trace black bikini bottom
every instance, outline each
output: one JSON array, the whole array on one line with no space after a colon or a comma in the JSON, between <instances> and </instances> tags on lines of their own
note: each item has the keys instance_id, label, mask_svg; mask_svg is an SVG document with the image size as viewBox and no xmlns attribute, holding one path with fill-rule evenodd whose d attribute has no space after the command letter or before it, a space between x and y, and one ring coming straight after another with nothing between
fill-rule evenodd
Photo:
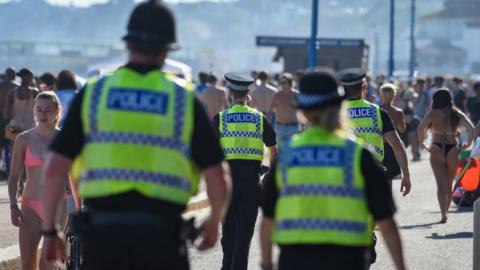
<instances>
[{"instance_id":1,"label":"black bikini bottom","mask_svg":"<svg viewBox=\"0 0 480 270\"><path fill-rule=\"evenodd\" d=\"M452 149L457 146L456 144L452 144L438 143L431 143L437 146L441 149L443 150L445 156L446 155L447 155L451 149Z\"/></svg>"}]
</instances>

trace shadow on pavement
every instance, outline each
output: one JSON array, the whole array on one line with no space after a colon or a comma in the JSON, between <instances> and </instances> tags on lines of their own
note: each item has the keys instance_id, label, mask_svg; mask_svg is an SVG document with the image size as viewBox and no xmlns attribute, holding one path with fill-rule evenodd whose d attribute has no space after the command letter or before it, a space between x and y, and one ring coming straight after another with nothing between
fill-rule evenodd
<instances>
[{"instance_id":1,"label":"shadow on pavement","mask_svg":"<svg viewBox=\"0 0 480 270\"><path fill-rule=\"evenodd\" d=\"M429 236L424 237L428 239L439 240L458 239L467 238L473 238L473 232L458 232L458 233L442 235L438 235L437 233L433 233L431 234L433 235Z\"/></svg>"},{"instance_id":2,"label":"shadow on pavement","mask_svg":"<svg viewBox=\"0 0 480 270\"><path fill-rule=\"evenodd\" d=\"M440 222L434 222L432 223L419 224L411 225L405 225L398 227L401 229L409 229L422 228L427 229L432 227L432 225L440 224Z\"/></svg>"}]
</instances>

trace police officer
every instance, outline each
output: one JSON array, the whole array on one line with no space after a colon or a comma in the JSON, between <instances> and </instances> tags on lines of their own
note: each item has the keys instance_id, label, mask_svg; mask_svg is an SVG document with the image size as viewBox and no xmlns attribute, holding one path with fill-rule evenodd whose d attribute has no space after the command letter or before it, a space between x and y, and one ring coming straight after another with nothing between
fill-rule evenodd
<instances>
[{"instance_id":1,"label":"police officer","mask_svg":"<svg viewBox=\"0 0 480 270\"><path fill-rule=\"evenodd\" d=\"M378 161L382 162L384 158L384 140L389 143L393 150L396 158L401 168L403 176L400 191L405 195L409 193L411 187L407 156L405 150L405 148L398 135L387 112L380 108L376 105L365 100L367 89L367 84L365 79L366 75L365 71L359 68L350 68L339 72L338 76L348 96L347 105L347 113L353 131L356 136L364 140L366 147L371 151L373 155Z\"/></svg>"},{"instance_id":2,"label":"police officer","mask_svg":"<svg viewBox=\"0 0 480 270\"><path fill-rule=\"evenodd\" d=\"M385 153L384 148L384 141L389 143L401 168L403 176L401 183L400 190L404 196L409 193L411 188L410 177L408 166L408 161L404 145L401 141L387 112L380 108L376 105L365 100L367 90L366 73L363 69L357 68L349 68L339 72L338 76L348 96L347 104L347 113L353 133L364 141L365 147L371 151L373 155L380 163L383 162ZM376 259L375 245L377 240L375 234L373 234L373 244L371 250L370 262L374 263ZM392 178L387 178L388 185L391 187Z\"/></svg>"},{"instance_id":3,"label":"police officer","mask_svg":"<svg viewBox=\"0 0 480 270\"><path fill-rule=\"evenodd\" d=\"M336 78L331 70L319 69L308 73L301 78L299 83L300 91L295 103L308 127L305 131L293 137L280 152L279 163L272 167L272 172L267 177L263 193L262 207L264 215L261 227L262 269L272 269L271 240L273 230L273 241L280 246L279 269L366 269L368 260L366 251L372 239L372 216L383 234L391 253L397 269L404 269L404 265L400 238L393 216L395 209L391 191L388 186L382 169L369 152L361 147L354 139L346 137L341 121L341 104L345 97L342 88L338 88Z\"/></svg>"},{"instance_id":4,"label":"police officer","mask_svg":"<svg viewBox=\"0 0 480 270\"><path fill-rule=\"evenodd\" d=\"M246 103L250 100L249 87L254 83L254 79L249 76L235 73L227 73L225 77L230 98L232 104L230 108L214 116L214 127L217 127L222 147L231 170L233 186L232 198L222 228L222 245L223 253L222 270L242 270L247 269L250 244L254 231L258 210L260 193L259 178L261 163L264 158L264 145L268 147L270 160L274 160L277 155L275 132L262 113L249 107Z\"/></svg>"},{"instance_id":5,"label":"police officer","mask_svg":"<svg viewBox=\"0 0 480 270\"><path fill-rule=\"evenodd\" d=\"M43 221L44 251L48 259L55 260L64 255L64 244L55 227L54 219L64 185L60 176L69 170L72 159L79 158L82 162L82 176L79 182L79 193L88 209L88 213L83 214L73 224L83 240L84 269L189 269L185 239L180 237L182 225L181 215L191 195L197 192L200 173L204 174L212 212L202 226L203 240L199 246L200 250L211 248L217 240L219 223L227 194L226 180L221 162L225 157L206 113L192 91L185 82L160 71L169 51L177 48L173 13L159 1L147 1L138 5L131 15L125 40L130 62L108 76L91 80L73 101L62 130L54 140L46 165L44 180L43 204L45 208L45 216Z\"/></svg>"}]
</instances>

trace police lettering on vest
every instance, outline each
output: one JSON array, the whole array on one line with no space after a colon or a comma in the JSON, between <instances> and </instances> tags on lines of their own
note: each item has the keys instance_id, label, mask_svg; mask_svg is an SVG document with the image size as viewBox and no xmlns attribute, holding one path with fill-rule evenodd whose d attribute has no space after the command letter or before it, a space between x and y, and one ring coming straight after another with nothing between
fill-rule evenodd
<instances>
[{"instance_id":1,"label":"police lettering on vest","mask_svg":"<svg viewBox=\"0 0 480 270\"><path fill-rule=\"evenodd\" d=\"M247 113L229 113L227 116L227 122L230 123L256 123L256 116L255 114Z\"/></svg>"},{"instance_id":2,"label":"police lettering on vest","mask_svg":"<svg viewBox=\"0 0 480 270\"><path fill-rule=\"evenodd\" d=\"M159 114L165 114L167 110L168 99L168 95L164 93L155 92L147 90L141 90L121 88L112 88L109 93L108 98L108 108L111 109L137 112Z\"/></svg>"},{"instance_id":3,"label":"police lettering on vest","mask_svg":"<svg viewBox=\"0 0 480 270\"><path fill-rule=\"evenodd\" d=\"M365 107L362 107L358 108L354 108L348 109L348 116L350 119L363 118L370 118L373 116L371 108Z\"/></svg>"},{"instance_id":4,"label":"police lettering on vest","mask_svg":"<svg viewBox=\"0 0 480 270\"><path fill-rule=\"evenodd\" d=\"M328 146L317 146L315 147L306 147L296 148L292 150L289 154L288 163L288 167L304 166L327 167L325 166L339 167L344 164L344 155L345 157L344 149L338 147Z\"/></svg>"}]
</instances>

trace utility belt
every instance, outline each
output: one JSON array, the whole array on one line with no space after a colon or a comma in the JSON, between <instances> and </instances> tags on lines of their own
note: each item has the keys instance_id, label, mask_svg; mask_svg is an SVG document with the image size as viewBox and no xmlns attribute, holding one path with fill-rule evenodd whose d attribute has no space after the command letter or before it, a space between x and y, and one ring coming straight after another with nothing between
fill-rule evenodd
<instances>
[{"instance_id":1,"label":"utility belt","mask_svg":"<svg viewBox=\"0 0 480 270\"><path fill-rule=\"evenodd\" d=\"M154 228L170 236L178 235L179 239L184 241L189 240L194 241L200 233L199 229L196 228L194 222L194 218L187 221L184 220L180 217L177 218L161 216L157 214L147 212L129 211L110 212L102 211L88 211L84 212L72 214L71 229L74 235L81 237L85 237L96 231L111 230L117 228L139 230L150 229Z\"/></svg>"}]
</instances>

